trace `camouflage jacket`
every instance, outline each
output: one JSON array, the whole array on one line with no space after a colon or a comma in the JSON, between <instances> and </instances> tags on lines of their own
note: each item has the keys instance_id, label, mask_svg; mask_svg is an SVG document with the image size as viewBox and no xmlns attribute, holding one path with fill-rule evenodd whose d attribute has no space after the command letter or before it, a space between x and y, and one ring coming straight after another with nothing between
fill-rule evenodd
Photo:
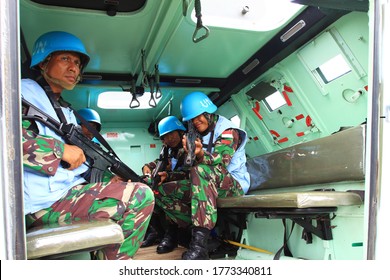
<instances>
[{"instance_id":1,"label":"camouflage jacket","mask_svg":"<svg viewBox=\"0 0 390 280\"><path fill-rule=\"evenodd\" d=\"M64 143L59 140L49 136L39 135L33 131L28 129L31 127L31 122L25 119L22 123L22 136L23 158L23 163L24 167L30 168L37 172L52 176L55 174L59 166L64 150Z\"/></svg>"}]
</instances>

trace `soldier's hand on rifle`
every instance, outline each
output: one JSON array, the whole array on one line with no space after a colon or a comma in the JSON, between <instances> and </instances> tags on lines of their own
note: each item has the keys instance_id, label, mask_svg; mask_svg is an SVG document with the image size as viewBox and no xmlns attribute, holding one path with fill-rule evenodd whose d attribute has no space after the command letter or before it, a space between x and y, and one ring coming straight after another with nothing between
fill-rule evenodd
<instances>
[{"instance_id":1,"label":"soldier's hand on rifle","mask_svg":"<svg viewBox=\"0 0 390 280\"><path fill-rule=\"evenodd\" d=\"M203 146L201 141L198 137L195 141L195 152L194 152L197 157L203 156L204 151L203 150ZM182 141L184 150L187 152L188 152L188 150L186 144L186 137L184 134Z\"/></svg>"},{"instance_id":2,"label":"soldier's hand on rifle","mask_svg":"<svg viewBox=\"0 0 390 280\"><path fill-rule=\"evenodd\" d=\"M182 140L182 144L184 149L186 153L188 153L187 144L187 139L186 135L183 135Z\"/></svg>"},{"instance_id":3,"label":"soldier's hand on rifle","mask_svg":"<svg viewBox=\"0 0 390 280\"><path fill-rule=\"evenodd\" d=\"M149 175L150 177L151 173L152 173L150 168L146 165L144 165L142 171L144 176L145 175Z\"/></svg>"},{"instance_id":4,"label":"soldier's hand on rifle","mask_svg":"<svg viewBox=\"0 0 390 280\"><path fill-rule=\"evenodd\" d=\"M195 154L197 159L198 157L198 159L203 157L204 153L203 146L201 141L198 137L195 141Z\"/></svg>"},{"instance_id":5,"label":"soldier's hand on rifle","mask_svg":"<svg viewBox=\"0 0 390 280\"><path fill-rule=\"evenodd\" d=\"M69 163L70 167L67 169L71 170L75 169L81 165L86 161L86 158L82 149L81 149L77 146L74 145L64 144L64 151L63 155L62 160L68 163Z\"/></svg>"},{"instance_id":6,"label":"soldier's hand on rifle","mask_svg":"<svg viewBox=\"0 0 390 280\"><path fill-rule=\"evenodd\" d=\"M165 181L166 181L167 177L168 177L168 173L165 171L161 172L158 172L158 174L160 177L160 182L157 184L160 185Z\"/></svg>"}]
</instances>

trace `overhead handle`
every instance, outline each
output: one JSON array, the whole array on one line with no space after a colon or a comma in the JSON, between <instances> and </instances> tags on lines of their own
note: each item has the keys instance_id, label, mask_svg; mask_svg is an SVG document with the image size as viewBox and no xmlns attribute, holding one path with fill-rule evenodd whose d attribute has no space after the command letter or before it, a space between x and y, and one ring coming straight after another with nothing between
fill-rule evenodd
<instances>
[{"instance_id":1,"label":"overhead handle","mask_svg":"<svg viewBox=\"0 0 390 280\"><path fill-rule=\"evenodd\" d=\"M195 0L195 13L197 20L195 31L194 31L192 39L194 43L197 43L208 37L210 32L209 28L203 25L201 17L202 17L201 12L201 5L200 0ZM200 30L204 30L204 34L197 37L198 33Z\"/></svg>"},{"instance_id":2,"label":"overhead handle","mask_svg":"<svg viewBox=\"0 0 390 280\"><path fill-rule=\"evenodd\" d=\"M131 93L132 97L131 101L129 105L129 108L134 109L132 108L136 108L140 106L140 103L136 96L136 87L134 79L131 82L130 95Z\"/></svg>"},{"instance_id":3,"label":"overhead handle","mask_svg":"<svg viewBox=\"0 0 390 280\"><path fill-rule=\"evenodd\" d=\"M148 76L146 69L146 62L145 51L143 48L141 51L142 67L142 72L143 76L142 81L142 85L144 88L148 88L149 87L149 83Z\"/></svg>"},{"instance_id":4,"label":"overhead handle","mask_svg":"<svg viewBox=\"0 0 390 280\"><path fill-rule=\"evenodd\" d=\"M158 99L162 96L162 93L160 87L160 78L158 64L156 64L155 67L155 79L156 91L155 98Z\"/></svg>"}]
</instances>

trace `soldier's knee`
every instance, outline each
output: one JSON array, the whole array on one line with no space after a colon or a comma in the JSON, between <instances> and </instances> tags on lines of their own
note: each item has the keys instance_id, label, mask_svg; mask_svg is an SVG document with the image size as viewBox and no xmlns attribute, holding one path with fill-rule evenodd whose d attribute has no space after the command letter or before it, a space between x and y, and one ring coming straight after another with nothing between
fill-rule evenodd
<instances>
[{"instance_id":1,"label":"soldier's knee","mask_svg":"<svg viewBox=\"0 0 390 280\"><path fill-rule=\"evenodd\" d=\"M131 201L132 204L137 205L136 207L143 207L154 206L154 201L155 201L153 192L149 186L143 183L138 183L128 182L126 186L132 190Z\"/></svg>"},{"instance_id":2,"label":"soldier's knee","mask_svg":"<svg viewBox=\"0 0 390 280\"><path fill-rule=\"evenodd\" d=\"M145 199L153 203L154 205L155 199L154 193L151 188L145 184L144 183L142 187L145 194Z\"/></svg>"}]
</instances>

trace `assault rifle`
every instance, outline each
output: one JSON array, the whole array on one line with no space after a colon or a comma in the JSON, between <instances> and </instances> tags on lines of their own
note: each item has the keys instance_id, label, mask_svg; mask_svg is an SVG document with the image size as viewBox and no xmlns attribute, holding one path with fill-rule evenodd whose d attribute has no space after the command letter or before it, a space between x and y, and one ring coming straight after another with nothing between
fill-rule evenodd
<instances>
[{"instance_id":1,"label":"assault rifle","mask_svg":"<svg viewBox=\"0 0 390 280\"><path fill-rule=\"evenodd\" d=\"M185 160L185 166L192 166L196 156L195 154L195 150L196 146L195 145L195 141L197 138L201 138L199 133L197 131L193 125L192 120L188 121L188 130L186 134L186 142L187 152L188 150Z\"/></svg>"},{"instance_id":2,"label":"assault rifle","mask_svg":"<svg viewBox=\"0 0 390 280\"><path fill-rule=\"evenodd\" d=\"M133 182L141 182L141 177L138 175L129 167L124 163L111 151L108 152L102 149L102 147L93 142L83 134L79 127L71 123L62 124L29 102L22 98L23 114L22 120L32 120L40 122L54 131L65 140L67 144L75 145L82 149L89 163L91 170L91 177L90 182L93 183L102 181L105 170L109 170L126 181L130 180Z\"/></svg>"},{"instance_id":3,"label":"assault rifle","mask_svg":"<svg viewBox=\"0 0 390 280\"><path fill-rule=\"evenodd\" d=\"M157 187L161 180L161 176L157 173L167 170L166 169L169 163L168 154L168 150L169 150L167 146L163 145L161 150L160 153L158 161L156 167L153 171L151 175L152 182L152 186L153 188Z\"/></svg>"}]
</instances>

